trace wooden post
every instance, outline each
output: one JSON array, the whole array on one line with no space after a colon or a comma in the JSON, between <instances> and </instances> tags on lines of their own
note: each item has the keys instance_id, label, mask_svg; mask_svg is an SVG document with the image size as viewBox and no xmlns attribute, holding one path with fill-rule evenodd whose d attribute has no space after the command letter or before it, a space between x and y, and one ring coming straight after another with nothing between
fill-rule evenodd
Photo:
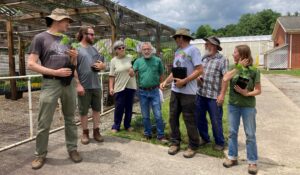
<instances>
[{"instance_id":1,"label":"wooden post","mask_svg":"<svg viewBox=\"0 0 300 175\"><path fill-rule=\"evenodd\" d=\"M115 25L113 24L111 24L111 37L112 47L114 43L117 39L117 29Z\"/></svg>"},{"instance_id":2,"label":"wooden post","mask_svg":"<svg viewBox=\"0 0 300 175\"><path fill-rule=\"evenodd\" d=\"M14 51L13 38L13 34L12 21L10 20L9 19L6 23L7 34L8 48L9 66L9 76L15 76L15 66ZM13 100L17 100L17 93L16 80L10 80L10 85L11 99Z\"/></svg>"},{"instance_id":3,"label":"wooden post","mask_svg":"<svg viewBox=\"0 0 300 175\"><path fill-rule=\"evenodd\" d=\"M160 56L161 50L161 36L160 38L161 34L161 30L160 26L157 26L156 29L156 52L157 56L161 57Z\"/></svg>"},{"instance_id":4,"label":"wooden post","mask_svg":"<svg viewBox=\"0 0 300 175\"><path fill-rule=\"evenodd\" d=\"M18 37L18 42L19 58L19 74L22 75L26 75L25 56L25 44L21 37Z\"/></svg>"}]
</instances>

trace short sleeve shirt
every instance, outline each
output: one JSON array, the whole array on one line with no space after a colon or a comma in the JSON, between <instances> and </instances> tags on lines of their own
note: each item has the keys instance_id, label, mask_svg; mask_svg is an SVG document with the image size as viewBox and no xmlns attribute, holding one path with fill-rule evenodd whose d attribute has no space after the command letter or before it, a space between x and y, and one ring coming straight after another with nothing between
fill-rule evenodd
<instances>
[{"instance_id":1,"label":"short sleeve shirt","mask_svg":"<svg viewBox=\"0 0 300 175\"><path fill-rule=\"evenodd\" d=\"M190 45L189 46L183 49L181 49L179 48L175 53L175 57L173 63L173 67L186 67L187 69L187 76L191 75L195 69L196 66L202 65L201 56L199 49L194 46ZM197 82L196 80L192 80L185 86L181 88L176 87L174 82L173 81L171 90L175 92L191 95L196 95L197 91Z\"/></svg>"},{"instance_id":2,"label":"short sleeve shirt","mask_svg":"<svg viewBox=\"0 0 300 175\"><path fill-rule=\"evenodd\" d=\"M241 71L234 76L231 80L230 83L229 100L229 104L232 105L242 107L255 107L256 105L256 100L254 96L251 96L247 97L242 95L234 90L234 86L235 86L240 75L241 77L249 79L249 81L247 87L248 91L253 91L256 84L259 83L260 83L260 71L256 68L248 68L248 69Z\"/></svg>"},{"instance_id":3,"label":"short sleeve shirt","mask_svg":"<svg viewBox=\"0 0 300 175\"><path fill-rule=\"evenodd\" d=\"M132 59L129 57L127 56L123 58L114 57L111 61L110 64L110 71L109 75L115 77L114 93L115 91L116 93L122 91L126 88L131 89L136 89L136 79L135 77L131 77L130 78L128 70L132 67Z\"/></svg>"},{"instance_id":4,"label":"short sleeve shirt","mask_svg":"<svg viewBox=\"0 0 300 175\"><path fill-rule=\"evenodd\" d=\"M161 59L155 56L150 57L152 58L147 58L147 59L143 57L139 58L135 61L134 66L133 65L134 70L138 72L138 83L139 87L146 88L154 87L155 86L159 86L160 82L160 78L163 73L164 70L163 65Z\"/></svg>"},{"instance_id":5,"label":"short sleeve shirt","mask_svg":"<svg viewBox=\"0 0 300 175\"><path fill-rule=\"evenodd\" d=\"M91 67L96 61L99 61L104 62L104 57L99 54L99 52L92 46L90 45L86 47L80 47L78 48L77 67L77 71L79 80L82 86L86 89L99 89L101 88L100 81L99 77L98 72L93 71Z\"/></svg>"},{"instance_id":6,"label":"short sleeve shirt","mask_svg":"<svg viewBox=\"0 0 300 175\"><path fill-rule=\"evenodd\" d=\"M228 63L229 61L219 53L217 53L213 56L205 56L202 58L203 66L203 75L202 73L203 82L199 87L198 91L198 95L208 98L214 99L218 99L217 98L221 91L222 80L224 75L228 70Z\"/></svg>"},{"instance_id":7,"label":"short sleeve shirt","mask_svg":"<svg viewBox=\"0 0 300 175\"><path fill-rule=\"evenodd\" d=\"M70 47L70 46L62 44L61 43L62 36L59 36L53 35L45 31L41 33L36 35L31 43L30 47L29 48L29 54L34 54L38 55L41 62L42 66L53 69L59 69L65 67L66 67L66 65L70 63L70 58L66 53L66 52Z\"/></svg>"}]
</instances>

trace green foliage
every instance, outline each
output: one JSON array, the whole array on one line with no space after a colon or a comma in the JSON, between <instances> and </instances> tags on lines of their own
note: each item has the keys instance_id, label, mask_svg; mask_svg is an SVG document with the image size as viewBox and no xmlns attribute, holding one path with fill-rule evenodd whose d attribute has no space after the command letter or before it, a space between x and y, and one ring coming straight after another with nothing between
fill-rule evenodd
<instances>
[{"instance_id":1,"label":"green foliage","mask_svg":"<svg viewBox=\"0 0 300 175\"><path fill-rule=\"evenodd\" d=\"M124 41L124 43L126 47L126 54L130 56L134 59L136 59L138 56L137 50L136 50L139 43L140 42L134 39L128 38L127 37Z\"/></svg>"},{"instance_id":2,"label":"green foliage","mask_svg":"<svg viewBox=\"0 0 300 175\"><path fill-rule=\"evenodd\" d=\"M109 61L113 58L112 57L111 51L109 47L106 43L106 40L101 40L97 41L95 45L98 45L96 46L100 49L98 50L104 58L108 61Z\"/></svg>"},{"instance_id":3,"label":"green foliage","mask_svg":"<svg viewBox=\"0 0 300 175\"><path fill-rule=\"evenodd\" d=\"M230 24L222 28L216 29L217 30L212 29L209 25L203 25L199 27L196 34L197 38L201 38L211 36L213 35L221 37L240 36L261 35L268 35L272 33L274 26L276 22L277 18L281 16L281 14L270 9L265 9L265 10L252 14L248 13L241 16L238 23L236 24Z\"/></svg>"},{"instance_id":4,"label":"green foliage","mask_svg":"<svg viewBox=\"0 0 300 175\"><path fill-rule=\"evenodd\" d=\"M67 35L61 34L56 34L63 37L62 38L60 42L60 44L65 45L69 44L70 43L70 39Z\"/></svg>"},{"instance_id":5,"label":"green foliage","mask_svg":"<svg viewBox=\"0 0 300 175\"><path fill-rule=\"evenodd\" d=\"M174 53L173 49L169 48L163 48L162 50L163 54L163 58L172 58L173 57L173 53Z\"/></svg>"},{"instance_id":6,"label":"green foliage","mask_svg":"<svg viewBox=\"0 0 300 175\"><path fill-rule=\"evenodd\" d=\"M197 38L202 38L210 36L214 34L213 30L210 25L206 24L207 25L201 25L197 30L196 34L195 34Z\"/></svg>"},{"instance_id":7,"label":"green foliage","mask_svg":"<svg viewBox=\"0 0 300 175\"><path fill-rule=\"evenodd\" d=\"M59 33L57 33L58 36L62 36L62 40L61 38L60 44L65 45L69 45L73 48L76 49L80 47L80 44L74 40L69 38L67 35Z\"/></svg>"}]
</instances>

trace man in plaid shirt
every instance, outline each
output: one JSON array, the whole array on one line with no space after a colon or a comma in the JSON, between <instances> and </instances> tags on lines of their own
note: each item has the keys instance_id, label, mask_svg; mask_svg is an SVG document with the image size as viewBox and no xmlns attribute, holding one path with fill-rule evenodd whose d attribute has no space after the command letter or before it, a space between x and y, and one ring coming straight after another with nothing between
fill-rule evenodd
<instances>
[{"instance_id":1,"label":"man in plaid shirt","mask_svg":"<svg viewBox=\"0 0 300 175\"><path fill-rule=\"evenodd\" d=\"M204 38L205 42L206 41L205 45L206 53L202 59L204 70L203 75L198 78L198 84L199 88L197 93L196 106L196 120L199 133L202 138L201 145L204 145L210 142L210 139L208 133L208 125L206 117L206 113L208 112L211 120L213 135L215 139L215 144L214 149L219 150L223 150L225 145L224 139L222 123L223 110L222 106L224 101L225 96L227 87L226 85L222 83L223 76L228 70L228 60L218 52L222 50L219 39L215 37Z\"/></svg>"}]
</instances>

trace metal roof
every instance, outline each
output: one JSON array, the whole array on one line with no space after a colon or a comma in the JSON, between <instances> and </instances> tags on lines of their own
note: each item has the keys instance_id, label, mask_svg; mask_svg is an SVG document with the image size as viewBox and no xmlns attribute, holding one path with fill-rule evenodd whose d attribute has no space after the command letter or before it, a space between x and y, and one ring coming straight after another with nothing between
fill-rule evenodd
<instances>
[{"instance_id":1,"label":"metal roof","mask_svg":"<svg viewBox=\"0 0 300 175\"><path fill-rule=\"evenodd\" d=\"M118 36L124 38L129 37L134 38L155 36L156 32L159 31L160 37L169 36L175 33L175 29L159 22L149 18L115 2L110 0L43 0L39 1L35 0L0 0L0 46L7 45L3 42L7 39L6 32L6 21L11 20L13 24L14 40L17 40L17 36L29 40L36 34L47 29L45 23L45 17L50 14L54 8L62 8L66 9L75 21L71 26L67 34L70 36L75 36L80 26L85 25L94 26L97 36L101 38L110 38L112 34L112 26L116 27Z\"/></svg>"}]
</instances>

